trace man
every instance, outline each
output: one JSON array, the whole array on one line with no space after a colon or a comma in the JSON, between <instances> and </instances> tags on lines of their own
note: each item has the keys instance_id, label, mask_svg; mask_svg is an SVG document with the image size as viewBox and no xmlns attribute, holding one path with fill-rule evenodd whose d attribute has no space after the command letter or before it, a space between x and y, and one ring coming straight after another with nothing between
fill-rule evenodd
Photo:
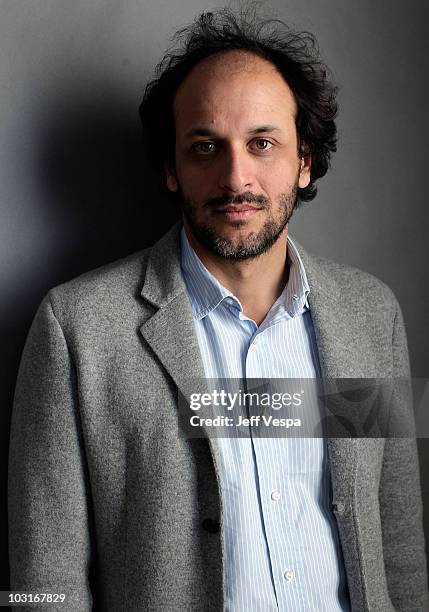
<instances>
[{"instance_id":1,"label":"man","mask_svg":"<svg viewBox=\"0 0 429 612\"><path fill-rule=\"evenodd\" d=\"M420 490L415 444L410 439L272 438L189 438L182 435L177 398L194 390L189 380L209 378L398 378L410 375L401 310L388 287L367 274L312 256L288 237L288 222L297 203L315 197L315 181L326 173L335 143L335 93L308 37L282 30L279 24L239 21L227 10L204 15L181 34L185 45L166 57L158 78L148 86L141 109L147 151L164 176L168 189L182 204L183 228L176 226L155 246L53 289L41 304L27 341L17 385L11 436L10 473L10 547L12 589L66 594L65 607L51 604L49 609L106 610L357 611L426 610L428 603Z\"/></svg>"}]
</instances>

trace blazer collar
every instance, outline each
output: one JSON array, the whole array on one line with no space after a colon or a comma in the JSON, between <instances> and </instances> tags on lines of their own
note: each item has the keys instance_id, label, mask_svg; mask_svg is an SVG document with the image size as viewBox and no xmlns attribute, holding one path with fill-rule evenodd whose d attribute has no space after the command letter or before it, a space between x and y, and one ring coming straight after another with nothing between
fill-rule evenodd
<instances>
[{"instance_id":1,"label":"blazer collar","mask_svg":"<svg viewBox=\"0 0 429 612\"><path fill-rule=\"evenodd\" d=\"M156 307L161 308L165 307L182 293L187 291L182 277L180 265L180 233L181 223L177 222L170 229L150 250L144 284L141 293L142 297Z\"/></svg>"},{"instance_id":2,"label":"blazer collar","mask_svg":"<svg viewBox=\"0 0 429 612\"><path fill-rule=\"evenodd\" d=\"M305 267L310 288L309 302L319 355L322 377L327 379L340 378L348 378L377 377L377 367L368 358L364 359L361 353L361 343L357 340L362 337L362 315L356 308L349 296L346 282L340 285L338 280L341 276L344 267L309 253L295 241ZM333 274L336 268L339 274Z\"/></svg>"},{"instance_id":3,"label":"blazer collar","mask_svg":"<svg viewBox=\"0 0 429 612\"><path fill-rule=\"evenodd\" d=\"M192 393L207 391L204 369L195 329L191 306L187 293L180 266L180 223L177 223L154 245L150 251L143 288L140 295L155 308L155 312L140 328L141 334L177 386L179 392L186 398Z\"/></svg>"}]
</instances>

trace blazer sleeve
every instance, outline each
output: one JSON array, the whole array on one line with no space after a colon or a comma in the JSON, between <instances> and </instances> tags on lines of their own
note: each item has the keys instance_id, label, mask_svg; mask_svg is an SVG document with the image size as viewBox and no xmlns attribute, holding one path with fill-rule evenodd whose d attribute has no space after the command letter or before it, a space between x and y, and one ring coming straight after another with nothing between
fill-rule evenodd
<instances>
[{"instance_id":1,"label":"blazer sleeve","mask_svg":"<svg viewBox=\"0 0 429 612\"><path fill-rule=\"evenodd\" d=\"M48 294L40 306L31 327L20 364L11 423L8 488L9 520L9 551L11 574L11 589L36 593L66 594L65 604L52 603L36 608L43 611L84 611L93 609L88 577L91 558L91 544L88 505L88 485L76 394L75 373L63 332L55 316Z\"/></svg>"},{"instance_id":2,"label":"blazer sleeve","mask_svg":"<svg viewBox=\"0 0 429 612\"><path fill-rule=\"evenodd\" d=\"M396 438L392 437L385 440L385 444L379 494L382 528L384 560L389 594L396 612L405 612L429 610L428 586L422 511L422 504L417 447L416 440L410 437ZM407 411L411 406L410 386L404 382L410 381L410 373L407 342L402 314L399 306L395 299L395 314L392 340L393 362L394 369L393 377L399 381L396 389L403 406ZM408 418L413 419L411 409Z\"/></svg>"}]
</instances>

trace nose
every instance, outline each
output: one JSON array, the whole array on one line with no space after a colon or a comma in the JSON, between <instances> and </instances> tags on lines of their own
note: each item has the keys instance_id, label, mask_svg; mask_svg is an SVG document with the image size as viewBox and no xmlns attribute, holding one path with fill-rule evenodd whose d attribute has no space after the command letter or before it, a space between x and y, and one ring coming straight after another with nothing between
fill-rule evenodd
<instances>
[{"instance_id":1,"label":"nose","mask_svg":"<svg viewBox=\"0 0 429 612\"><path fill-rule=\"evenodd\" d=\"M251 161L248 157L248 153L238 148L231 147L224 151L220 164L219 173L219 186L222 191L227 191L237 193L243 192L245 190L249 190L253 185Z\"/></svg>"}]
</instances>

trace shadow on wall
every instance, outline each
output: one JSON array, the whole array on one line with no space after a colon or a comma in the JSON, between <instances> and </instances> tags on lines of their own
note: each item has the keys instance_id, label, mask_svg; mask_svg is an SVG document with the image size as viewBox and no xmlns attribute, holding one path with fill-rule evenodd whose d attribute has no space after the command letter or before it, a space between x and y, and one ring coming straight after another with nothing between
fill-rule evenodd
<instances>
[{"instance_id":1,"label":"shadow on wall","mask_svg":"<svg viewBox=\"0 0 429 612\"><path fill-rule=\"evenodd\" d=\"M151 245L179 218L179 212L173 204L161 197L155 183L155 177L143 155L137 108L138 99L134 108L128 106L113 93L98 91L95 104L94 97L62 101L50 107L55 111L49 114L49 123L41 127L42 138L35 147L34 162L37 166L39 192L35 196L35 206L43 202L43 218L50 219L50 224L40 241L41 254L35 252L31 258L32 266L19 275L28 281L0 288L7 298L2 304L0 356L1 361L0 400L2 407L0 429L2 437L0 444L0 539L3 543L0 562L0 590L8 590L7 533L7 507L6 500L8 439L13 393L20 356L30 323L40 302L48 289L89 270ZM47 236L50 243L46 249Z\"/></svg>"}]
</instances>

